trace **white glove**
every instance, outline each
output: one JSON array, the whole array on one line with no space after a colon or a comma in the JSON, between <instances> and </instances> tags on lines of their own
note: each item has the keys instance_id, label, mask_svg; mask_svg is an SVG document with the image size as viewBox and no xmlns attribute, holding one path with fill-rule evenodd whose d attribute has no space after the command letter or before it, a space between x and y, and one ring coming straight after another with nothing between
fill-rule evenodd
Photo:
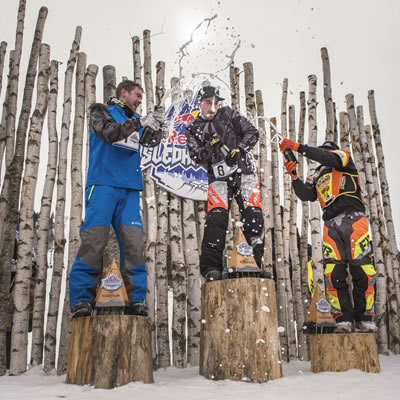
<instances>
[{"instance_id":1,"label":"white glove","mask_svg":"<svg viewBox=\"0 0 400 400\"><path fill-rule=\"evenodd\" d=\"M150 112L147 116L143 116L139 118L140 123L143 128L148 127L154 130L154 131L158 131L160 128L160 124L156 118L155 117L154 113Z\"/></svg>"},{"instance_id":2,"label":"white glove","mask_svg":"<svg viewBox=\"0 0 400 400\"><path fill-rule=\"evenodd\" d=\"M165 115L164 108L162 107L160 107L154 111L153 114L153 115L157 122L161 125L164 123L165 119Z\"/></svg>"}]
</instances>

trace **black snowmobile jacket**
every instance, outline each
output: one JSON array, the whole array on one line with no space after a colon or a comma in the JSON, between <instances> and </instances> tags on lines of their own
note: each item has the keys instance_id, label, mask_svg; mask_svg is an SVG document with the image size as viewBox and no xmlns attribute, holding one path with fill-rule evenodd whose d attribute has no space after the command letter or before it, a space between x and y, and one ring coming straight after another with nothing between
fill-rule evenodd
<instances>
[{"instance_id":1,"label":"black snowmobile jacket","mask_svg":"<svg viewBox=\"0 0 400 400\"><path fill-rule=\"evenodd\" d=\"M216 180L213 171L212 165L216 164L224 159L222 154L218 148L210 145L210 141L213 134L217 133L225 145L231 150L237 148L241 149L241 153L238 164L238 170L243 174L250 174L255 172L255 168L252 155L249 152L257 143L259 136L258 130L244 117L236 111L227 106L219 109L212 120L205 120L200 115L193 120L186 128L186 136L189 153L190 158L197 164L201 165L207 170L209 183Z\"/></svg>"},{"instance_id":2,"label":"black snowmobile jacket","mask_svg":"<svg viewBox=\"0 0 400 400\"><path fill-rule=\"evenodd\" d=\"M365 208L360 187L358 172L353 160L347 152L343 150L327 150L320 148L299 144L298 153L321 164L312 176L308 177L305 183L299 178L291 181L296 194L302 201L315 201L318 197L323 211L323 220L329 220L340 214L351 212L365 212Z\"/></svg>"}]
</instances>

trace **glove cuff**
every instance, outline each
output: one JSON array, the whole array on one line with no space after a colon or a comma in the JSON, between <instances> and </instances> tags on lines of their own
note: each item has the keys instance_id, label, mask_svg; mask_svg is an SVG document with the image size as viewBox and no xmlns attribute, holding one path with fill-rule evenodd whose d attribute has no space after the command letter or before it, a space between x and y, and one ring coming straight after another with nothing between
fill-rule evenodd
<instances>
[{"instance_id":1,"label":"glove cuff","mask_svg":"<svg viewBox=\"0 0 400 400\"><path fill-rule=\"evenodd\" d=\"M144 116L139 116L141 117L137 118L139 122L140 127L143 128L142 122L142 118L143 120Z\"/></svg>"}]
</instances>

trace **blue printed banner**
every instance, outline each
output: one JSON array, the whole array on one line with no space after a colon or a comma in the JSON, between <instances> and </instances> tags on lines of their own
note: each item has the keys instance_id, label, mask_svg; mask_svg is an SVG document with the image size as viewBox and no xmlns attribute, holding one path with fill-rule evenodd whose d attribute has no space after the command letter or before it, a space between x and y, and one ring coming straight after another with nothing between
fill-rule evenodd
<instances>
[{"instance_id":1,"label":"blue printed banner","mask_svg":"<svg viewBox=\"0 0 400 400\"><path fill-rule=\"evenodd\" d=\"M167 190L181 197L197 200L207 200L207 188L208 182L206 170L193 162L189 156L186 143L185 128L199 113L197 95L192 102L186 99L177 107L171 105L166 114L168 129L165 139L161 142L159 146L152 148L145 148L141 146L141 164L142 170L149 167L151 168L151 175L158 185Z\"/></svg>"}]
</instances>

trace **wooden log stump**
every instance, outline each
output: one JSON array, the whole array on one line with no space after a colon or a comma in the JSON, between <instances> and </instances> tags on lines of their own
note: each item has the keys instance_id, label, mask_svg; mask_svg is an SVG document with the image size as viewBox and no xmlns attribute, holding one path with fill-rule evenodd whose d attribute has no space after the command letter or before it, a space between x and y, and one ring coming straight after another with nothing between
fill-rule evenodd
<instances>
[{"instance_id":1,"label":"wooden log stump","mask_svg":"<svg viewBox=\"0 0 400 400\"><path fill-rule=\"evenodd\" d=\"M200 349L200 374L209 379L217 380L228 379L260 383L282 377L280 342L278 330L276 298L274 281L269 279L255 278L240 278L223 280L207 283L202 286L202 321Z\"/></svg>"},{"instance_id":2,"label":"wooden log stump","mask_svg":"<svg viewBox=\"0 0 400 400\"><path fill-rule=\"evenodd\" d=\"M83 385L88 384L100 388L108 389L136 381L142 381L146 383L153 383L151 335L151 322L148 317L129 315L97 315L99 316L77 318L73 320L66 383Z\"/></svg>"},{"instance_id":3,"label":"wooden log stump","mask_svg":"<svg viewBox=\"0 0 400 400\"><path fill-rule=\"evenodd\" d=\"M380 372L380 366L375 338L375 334L371 333L359 333L341 334L320 334L310 335L311 369L314 372L319 372L328 371L335 372L346 371L350 369L359 369L365 372L371 372L376 373Z\"/></svg>"}]
</instances>

